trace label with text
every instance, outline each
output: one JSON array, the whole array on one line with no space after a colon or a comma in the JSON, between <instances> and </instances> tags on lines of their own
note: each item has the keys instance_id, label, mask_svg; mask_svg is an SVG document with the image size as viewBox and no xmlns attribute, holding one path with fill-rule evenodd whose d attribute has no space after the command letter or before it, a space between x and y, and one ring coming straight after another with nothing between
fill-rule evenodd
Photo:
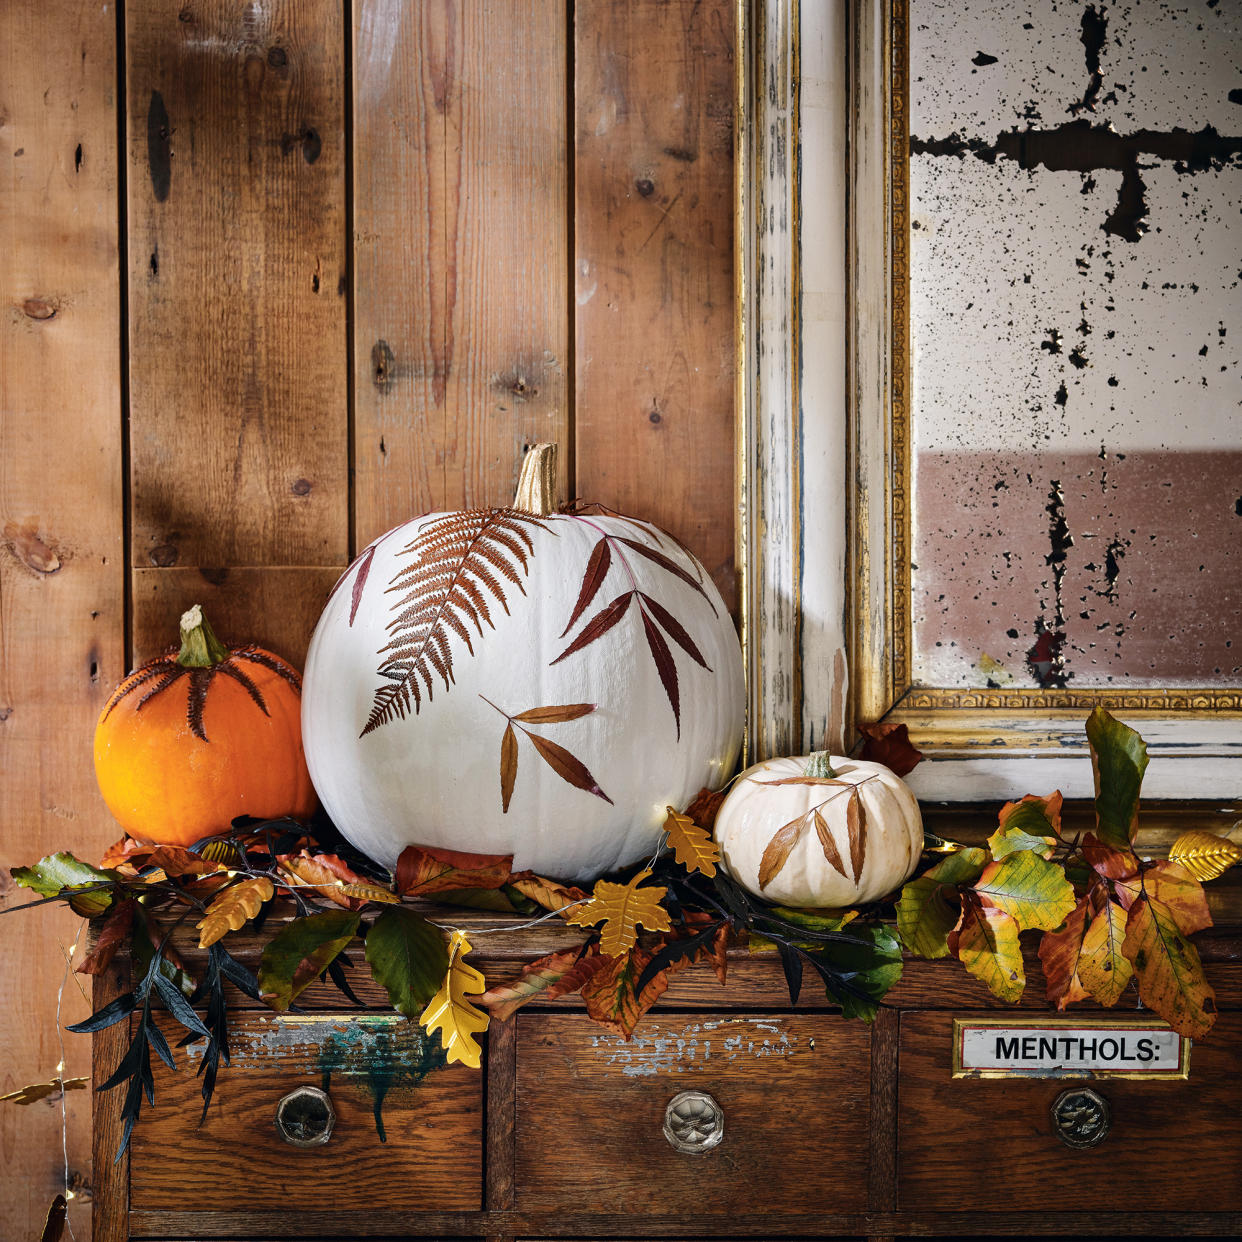
<instances>
[{"instance_id":1,"label":"label with text","mask_svg":"<svg viewBox=\"0 0 1242 1242\"><path fill-rule=\"evenodd\" d=\"M1184 1079L1189 1076L1189 1042L1161 1022L1088 1021L1071 1023L969 1020L959 1019L954 1021L954 1077L1094 1077L1101 1076Z\"/></svg>"}]
</instances>

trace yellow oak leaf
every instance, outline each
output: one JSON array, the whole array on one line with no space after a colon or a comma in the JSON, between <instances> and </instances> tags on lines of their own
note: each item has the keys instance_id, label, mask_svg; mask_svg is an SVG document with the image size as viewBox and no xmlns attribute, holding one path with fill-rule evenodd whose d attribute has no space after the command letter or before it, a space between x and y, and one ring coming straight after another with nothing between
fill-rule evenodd
<instances>
[{"instance_id":1,"label":"yellow oak leaf","mask_svg":"<svg viewBox=\"0 0 1242 1242\"><path fill-rule=\"evenodd\" d=\"M577 926L591 927L604 922L599 949L605 956L618 957L635 946L639 925L650 931L670 931L669 913L659 904L667 890L663 887L639 888L640 883L652 873L644 869L624 886L601 880L597 882L589 901L569 914L566 921Z\"/></svg>"},{"instance_id":2,"label":"yellow oak leaf","mask_svg":"<svg viewBox=\"0 0 1242 1242\"><path fill-rule=\"evenodd\" d=\"M691 872L698 871L708 877L714 876L721 857L719 847L710 834L696 823L689 815L679 813L672 807L668 806L666 819L663 826L677 862Z\"/></svg>"},{"instance_id":3,"label":"yellow oak leaf","mask_svg":"<svg viewBox=\"0 0 1242 1242\"><path fill-rule=\"evenodd\" d=\"M420 1025L431 1034L438 1032L449 1062L459 1062L471 1068L481 1068L481 1048L475 1037L489 1026L489 1015L471 1003L470 996L483 994L488 988L482 973L462 960L472 947L464 932L454 928L449 947L449 965L444 984L424 1009L419 1018Z\"/></svg>"},{"instance_id":4,"label":"yellow oak leaf","mask_svg":"<svg viewBox=\"0 0 1242 1242\"><path fill-rule=\"evenodd\" d=\"M200 933L199 948L206 948L220 940L230 931L238 930L250 919L256 916L265 902L274 896L274 885L267 877L258 876L241 881L220 891L196 926Z\"/></svg>"}]
</instances>

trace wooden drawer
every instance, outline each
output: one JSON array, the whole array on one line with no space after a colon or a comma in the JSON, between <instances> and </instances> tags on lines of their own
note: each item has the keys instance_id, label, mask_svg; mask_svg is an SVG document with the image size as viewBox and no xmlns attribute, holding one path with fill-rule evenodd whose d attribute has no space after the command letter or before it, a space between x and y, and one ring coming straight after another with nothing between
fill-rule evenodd
<instances>
[{"instance_id":1,"label":"wooden drawer","mask_svg":"<svg viewBox=\"0 0 1242 1242\"><path fill-rule=\"evenodd\" d=\"M723 1016L649 1015L630 1042L608 1033L580 1015L547 1014L518 1019L515 1180L518 1209L636 1215L662 1210L699 1215L862 1211L866 1210L870 1087L869 1029L828 1015L767 1015ZM664 1134L666 1107L682 1091L707 1092L724 1112L724 1139L710 1151L688 1154L675 1150Z\"/></svg>"},{"instance_id":2,"label":"wooden drawer","mask_svg":"<svg viewBox=\"0 0 1242 1242\"><path fill-rule=\"evenodd\" d=\"M1242 1014L1222 1014L1208 1040L1193 1044L1189 1080L1157 1082L1108 1078L1085 1080L951 1079L953 1013L906 1013L901 1015L898 1117L898 1209L909 1211L1015 1212L1047 1210L1053 1203L1058 1211L1109 1211L1122 1202L1164 1211L1239 1211L1242 1207ZM1112 1124L1107 1138L1093 1149L1069 1149L1054 1133L1049 1110L1057 1096L1071 1085L1088 1085L1109 1102Z\"/></svg>"},{"instance_id":3,"label":"wooden drawer","mask_svg":"<svg viewBox=\"0 0 1242 1242\"><path fill-rule=\"evenodd\" d=\"M459 1066L446 1069L437 1043L425 1039L418 1026L394 1015L335 1017L238 1015L231 1022L232 1065L221 1069L211 1107L201 1128L196 1125L201 1103L195 1063L174 1073L156 1063L156 1107L145 1111L132 1139L130 1204L133 1211L254 1209L257 1200L312 1212L374 1210L479 1210L482 1206L481 1075ZM291 1146L274 1125L278 1103L286 1094L303 1085L327 1091L336 1119L327 1143L307 1148ZM375 1123L381 1107L386 1141L381 1142ZM166 1026L171 1041L178 1032Z\"/></svg>"}]
</instances>

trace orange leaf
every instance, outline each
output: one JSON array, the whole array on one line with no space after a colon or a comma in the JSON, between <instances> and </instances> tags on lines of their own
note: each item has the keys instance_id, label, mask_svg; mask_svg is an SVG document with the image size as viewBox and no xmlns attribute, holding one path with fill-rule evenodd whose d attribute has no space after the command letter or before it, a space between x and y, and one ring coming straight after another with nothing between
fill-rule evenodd
<instances>
[{"instance_id":1,"label":"orange leaf","mask_svg":"<svg viewBox=\"0 0 1242 1242\"><path fill-rule=\"evenodd\" d=\"M1215 996L1205 977L1197 951L1181 932L1168 907L1141 894L1130 906L1122 952L1133 964L1142 1001L1181 1034L1194 1038L1205 1036L1214 1024L1216 1012Z\"/></svg>"},{"instance_id":2,"label":"orange leaf","mask_svg":"<svg viewBox=\"0 0 1242 1242\"><path fill-rule=\"evenodd\" d=\"M661 972L649 981L640 995L636 992L637 983L653 954L637 947L617 957L605 959L607 963L581 990L588 1016L597 1023L629 1039L641 1018L667 989L669 971Z\"/></svg>"},{"instance_id":3,"label":"orange leaf","mask_svg":"<svg viewBox=\"0 0 1242 1242\"><path fill-rule=\"evenodd\" d=\"M279 855L277 861L281 873L290 879L295 887L310 888L324 898L348 910L358 910L368 903L395 904L400 900L395 894L357 874L335 854L311 854L304 849L299 855Z\"/></svg>"},{"instance_id":4,"label":"orange leaf","mask_svg":"<svg viewBox=\"0 0 1242 1242\"><path fill-rule=\"evenodd\" d=\"M511 983L493 986L479 998L481 1004L488 1006L496 1019L506 1020L521 1007L533 1000L550 1001L579 990L611 961L593 949L584 956L578 946L545 957L524 966L521 976Z\"/></svg>"},{"instance_id":5,"label":"orange leaf","mask_svg":"<svg viewBox=\"0 0 1242 1242\"><path fill-rule=\"evenodd\" d=\"M396 889L399 894L427 896L435 893L464 888L499 888L507 882L511 872L512 856L483 855L414 845L409 845L400 854L396 869Z\"/></svg>"},{"instance_id":6,"label":"orange leaf","mask_svg":"<svg viewBox=\"0 0 1242 1242\"><path fill-rule=\"evenodd\" d=\"M1138 860L1133 853L1120 850L1104 844L1094 834L1088 833L1083 837L1082 850L1087 863L1100 875L1108 879L1117 880L1127 879L1137 874Z\"/></svg>"},{"instance_id":7,"label":"orange leaf","mask_svg":"<svg viewBox=\"0 0 1242 1242\"><path fill-rule=\"evenodd\" d=\"M1045 978L1045 993L1047 1001L1055 1004L1058 1010L1064 1010L1069 1004L1086 998L1089 994L1078 976L1080 958L1090 905L1089 898L1083 898L1058 929L1046 932L1041 939L1038 951Z\"/></svg>"},{"instance_id":8,"label":"orange leaf","mask_svg":"<svg viewBox=\"0 0 1242 1242\"><path fill-rule=\"evenodd\" d=\"M810 814L804 813L779 828L766 846L761 858L758 876L760 890L764 889L776 876L784 866L790 854L810 822ZM843 867L838 867L843 873Z\"/></svg>"},{"instance_id":9,"label":"orange leaf","mask_svg":"<svg viewBox=\"0 0 1242 1242\"><path fill-rule=\"evenodd\" d=\"M1201 884L1183 865L1172 861L1159 861L1143 873L1143 885L1149 897L1167 907L1171 912L1183 934L1189 935L1211 926L1213 922Z\"/></svg>"},{"instance_id":10,"label":"orange leaf","mask_svg":"<svg viewBox=\"0 0 1242 1242\"><path fill-rule=\"evenodd\" d=\"M670 931L669 914L660 903L667 890L663 887L639 888L640 883L651 874L647 869L636 875L628 884L622 885L601 880L596 883L590 900L570 913L565 921L575 925L589 927L602 921L604 925L600 942L600 951L608 956L619 956L635 945L640 925L650 931Z\"/></svg>"}]
</instances>

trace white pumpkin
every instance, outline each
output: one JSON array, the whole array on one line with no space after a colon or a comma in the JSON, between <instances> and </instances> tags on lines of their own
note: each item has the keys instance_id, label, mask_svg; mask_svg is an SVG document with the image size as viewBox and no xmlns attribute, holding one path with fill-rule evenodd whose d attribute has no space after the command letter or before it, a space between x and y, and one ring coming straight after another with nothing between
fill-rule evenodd
<instances>
[{"instance_id":1,"label":"white pumpkin","mask_svg":"<svg viewBox=\"0 0 1242 1242\"><path fill-rule=\"evenodd\" d=\"M408 843L514 857L514 866L565 879L587 879L639 860L655 848L668 805L684 807L700 788L722 783L736 762L743 734L744 686L739 642L724 604L703 567L671 538L645 523L617 515L549 513L550 455L530 451L515 508L432 514L398 526L367 548L338 583L313 634L303 678L302 725L306 758L315 788L334 823L355 846L390 868Z\"/></svg>"},{"instance_id":2,"label":"white pumpkin","mask_svg":"<svg viewBox=\"0 0 1242 1242\"><path fill-rule=\"evenodd\" d=\"M714 831L728 873L751 892L777 904L805 907L844 908L875 900L898 888L912 875L920 859L924 838L918 802L903 781L884 765L846 758L821 756L771 759L753 766L740 776L718 810Z\"/></svg>"}]
</instances>

